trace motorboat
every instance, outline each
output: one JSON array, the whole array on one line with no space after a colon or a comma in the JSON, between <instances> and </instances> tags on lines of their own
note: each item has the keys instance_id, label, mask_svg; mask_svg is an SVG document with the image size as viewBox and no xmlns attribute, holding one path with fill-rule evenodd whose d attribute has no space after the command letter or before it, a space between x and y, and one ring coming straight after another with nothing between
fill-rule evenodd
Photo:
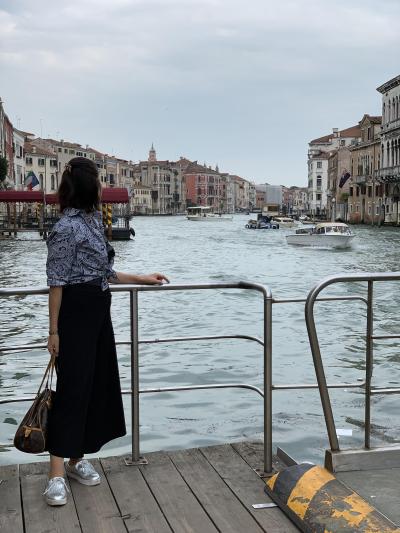
<instances>
[{"instance_id":1,"label":"motorboat","mask_svg":"<svg viewBox=\"0 0 400 533\"><path fill-rule=\"evenodd\" d=\"M325 222L312 227L296 229L295 234L285 236L288 244L308 246L339 248L346 248L350 246L354 236L347 224L336 222Z\"/></svg>"},{"instance_id":2,"label":"motorboat","mask_svg":"<svg viewBox=\"0 0 400 533\"><path fill-rule=\"evenodd\" d=\"M187 207L187 219L193 221L199 221L203 222L208 221L231 221L233 217L217 213L212 212L211 207L200 206L196 207Z\"/></svg>"},{"instance_id":3,"label":"motorboat","mask_svg":"<svg viewBox=\"0 0 400 533\"><path fill-rule=\"evenodd\" d=\"M246 229L279 229L279 223L278 223L270 218L272 217L265 216L260 213L258 216L257 220L252 219L248 221L249 222L245 225Z\"/></svg>"},{"instance_id":4,"label":"motorboat","mask_svg":"<svg viewBox=\"0 0 400 533\"><path fill-rule=\"evenodd\" d=\"M298 225L296 221L293 219L289 217L275 217L277 216L273 217L273 222L277 222L281 228L290 228L294 227Z\"/></svg>"}]
</instances>

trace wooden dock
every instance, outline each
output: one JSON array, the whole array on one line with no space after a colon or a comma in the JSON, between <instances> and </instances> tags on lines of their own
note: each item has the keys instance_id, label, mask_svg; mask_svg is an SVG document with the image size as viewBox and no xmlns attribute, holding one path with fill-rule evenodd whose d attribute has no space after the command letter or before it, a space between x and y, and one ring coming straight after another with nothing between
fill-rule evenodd
<instances>
[{"instance_id":1,"label":"wooden dock","mask_svg":"<svg viewBox=\"0 0 400 533\"><path fill-rule=\"evenodd\" d=\"M251 505L272 502L264 492L265 483L253 469L262 467L262 444L246 442L171 452L157 452L146 455L148 465L134 466L125 466L124 457L112 457L92 460L93 464L102 475L102 482L99 486L91 487L84 486L72 479L69 483L71 492L67 505L60 507L49 507L45 502L42 495L47 479L47 463L0 466L0 531L6 533L80 532L91 533L139 533L143 532L162 533L210 533L214 532L235 533L287 533L299 531L278 507L255 509Z\"/></svg>"}]
</instances>

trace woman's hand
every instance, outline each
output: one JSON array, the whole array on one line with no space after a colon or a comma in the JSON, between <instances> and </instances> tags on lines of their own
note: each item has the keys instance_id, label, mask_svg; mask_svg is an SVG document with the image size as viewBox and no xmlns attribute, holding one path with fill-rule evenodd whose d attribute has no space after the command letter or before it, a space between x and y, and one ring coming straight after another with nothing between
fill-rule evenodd
<instances>
[{"instance_id":1,"label":"woman's hand","mask_svg":"<svg viewBox=\"0 0 400 533\"><path fill-rule=\"evenodd\" d=\"M162 285L163 283L164 282L169 283L169 279L164 275L160 273L152 273L152 274L140 276L140 282L141 284L154 285Z\"/></svg>"},{"instance_id":2,"label":"woman's hand","mask_svg":"<svg viewBox=\"0 0 400 533\"><path fill-rule=\"evenodd\" d=\"M54 335L49 335L48 339L47 348L50 354L51 355L58 356L59 350L59 335L57 334L52 334Z\"/></svg>"}]
</instances>

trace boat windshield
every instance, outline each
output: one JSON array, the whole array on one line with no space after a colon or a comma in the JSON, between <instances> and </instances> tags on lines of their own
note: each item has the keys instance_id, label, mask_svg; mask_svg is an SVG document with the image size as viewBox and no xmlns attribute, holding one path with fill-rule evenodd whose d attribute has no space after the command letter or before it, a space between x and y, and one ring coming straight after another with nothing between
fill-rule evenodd
<instances>
[{"instance_id":1,"label":"boat windshield","mask_svg":"<svg viewBox=\"0 0 400 533\"><path fill-rule=\"evenodd\" d=\"M325 227L325 232L328 234L333 234L331 233L340 234L350 234L350 229L346 226L329 226Z\"/></svg>"}]
</instances>

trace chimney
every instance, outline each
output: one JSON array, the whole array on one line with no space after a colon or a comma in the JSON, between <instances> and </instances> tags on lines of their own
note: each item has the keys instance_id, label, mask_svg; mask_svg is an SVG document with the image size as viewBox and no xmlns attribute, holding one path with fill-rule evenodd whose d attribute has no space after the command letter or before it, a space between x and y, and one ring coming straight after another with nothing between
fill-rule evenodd
<instances>
[{"instance_id":1,"label":"chimney","mask_svg":"<svg viewBox=\"0 0 400 533\"><path fill-rule=\"evenodd\" d=\"M36 146L32 146L32 153L35 154L36 154Z\"/></svg>"},{"instance_id":2,"label":"chimney","mask_svg":"<svg viewBox=\"0 0 400 533\"><path fill-rule=\"evenodd\" d=\"M339 132L338 128L333 128L333 136L334 138L338 138L339 136Z\"/></svg>"}]
</instances>

